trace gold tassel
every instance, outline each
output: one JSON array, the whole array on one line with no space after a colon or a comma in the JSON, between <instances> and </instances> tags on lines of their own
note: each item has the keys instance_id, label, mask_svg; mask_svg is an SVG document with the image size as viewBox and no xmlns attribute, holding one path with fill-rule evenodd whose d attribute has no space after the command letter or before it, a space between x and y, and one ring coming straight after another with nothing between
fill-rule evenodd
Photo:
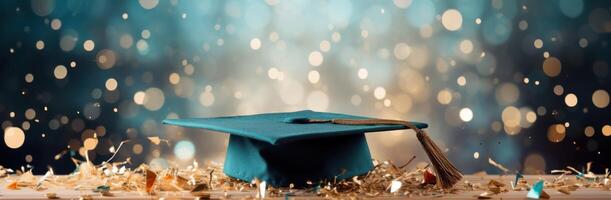
<instances>
[{"instance_id":1,"label":"gold tassel","mask_svg":"<svg viewBox=\"0 0 611 200\"><path fill-rule=\"evenodd\" d=\"M439 185L443 188L450 188L463 178L461 173L449 160L443 152L427 134L426 132L418 128L411 123L406 121L398 120L376 119L334 119L330 120L312 119L300 119L299 123L329 123L348 125L403 125L415 131L418 139L427 155L437 175Z\"/></svg>"}]
</instances>

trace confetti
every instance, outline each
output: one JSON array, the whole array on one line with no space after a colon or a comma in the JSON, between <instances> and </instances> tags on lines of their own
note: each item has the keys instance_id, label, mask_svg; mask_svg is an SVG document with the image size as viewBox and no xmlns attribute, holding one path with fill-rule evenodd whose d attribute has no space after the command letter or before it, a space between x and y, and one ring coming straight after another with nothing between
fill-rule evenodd
<instances>
[{"instance_id":1,"label":"confetti","mask_svg":"<svg viewBox=\"0 0 611 200\"><path fill-rule=\"evenodd\" d=\"M78 199L81 200L93 200L93 197L91 195L87 194L83 195L80 195L82 196Z\"/></svg>"},{"instance_id":2,"label":"confetti","mask_svg":"<svg viewBox=\"0 0 611 200\"><path fill-rule=\"evenodd\" d=\"M6 186L7 189L14 190L19 190L19 188L17 182L18 181L15 181L11 182L7 185Z\"/></svg>"},{"instance_id":3,"label":"confetti","mask_svg":"<svg viewBox=\"0 0 611 200\"><path fill-rule=\"evenodd\" d=\"M258 184L258 194L257 196L262 199L264 199L266 196L267 185L266 181L262 181L262 182Z\"/></svg>"},{"instance_id":4,"label":"confetti","mask_svg":"<svg viewBox=\"0 0 611 200\"><path fill-rule=\"evenodd\" d=\"M536 182L532 187L527 194L527 198L538 199L541 197L542 192L544 184L543 180L539 180L541 181Z\"/></svg>"},{"instance_id":5,"label":"confetti","mask_svg":"<svg viewBox=\"0 0 611 200\"><path fill-rule=\"evenodd\" d=\"M225 191L224 197L229 199L231 192L252 192L253 196L269 198L285 198L293 196L309 196L313 195L323 198L339 199L352 198L356 196L369 197L387 197L387 195L406 197L435 198L471 191L482 192L474 198L483 199L490 199L507 191L507 184L499 180L481 177L485 182L475 184L468 181L460 183L451 189L441 189L437 185L423 184L426 174L433 174L425 167L417 168L413 170L402 169L388 161L381 162L375 161L374 169L367 174L343 180L334 180L315 182L311 180L305 189L294 189L294 187L276 188L269 186L266 182L257 180L250 183L240 181L226 176L222 171L222 163L208 162L202 165L194 163L190 166L182 169L171 167L159 170L152 169L147 165L141 165L134 170L124 167L124 174L117 174L122 162L107 163L100 165L89 164L85 161L74 160L79 167L71 176L49 176L42 182L42 186L91 191L105 197L111 197L115 193L126 191L131 192L137 191L144 195L159 195L160 197L180 191L189 191L190 195L203 199L210 198L216 192ZM531 189L535 189L539 183L547 189L551 188L562 193L575 191L581 188L601 188L607 190L603 179L599 176L597 180L574 179L542 180L535 184ZM31 171L21 172L29 168L25 167L17 174L8 176L8 180L14 180L14 187L35 188L41 177L33 176ZM528 187L524 178L519 178L518 183L518 188ZM549 198L542 188L538 198ZM113 171L107 175L103 171L108 170ZM83 199L90 198L84 194Z\"/></svg>"},{"instance_id":6,"label":"confetti","mask_svg":"<svg viewBox=\"0 0 611 200\"><path fill-rule=\"evenodd\" d=\"M519 171L517 174L516 172L515 181L513 185L514 189L517 185L519 180L520 179L524 177Z\"/></svg>"},{"instance_id":7,"label":"confetti","mask_svg":"<svg viewBox=\"0 0 611 200\"><path fill-rule=\"evenodd\" d=\"M436 184L437 180L437 177L429 171L427 170L425 170L423 176L423 184L432 184L432 185Z\"/></svg>"},{"instance_id":8,"label":"confetti","mask_svg":"<svg viewBox=\"0 0 611 200\"><path fill-rule=\"evenodd\" d=\"M480 194L476 197L479 199L492 199L492 194L488 192L484 192Z\"/></svg>"},{"instance_id":9,"label":"confetti","mask_svg":"<svg viewBox=\"0 0 611 200\"><path fill-rule=\"evenodd\" d=\"M496 162L490 158L488 159L488 163L496 167L505 173L509 172L509 170L502 165Z\"/></svg>"},{"instance_id":10,"label":"confetti","mask_svg":"<svg viewBox=\"0 0 611 200\"><path fill-rule=\"evenodd\" d=\"M559 189L558 190L558 191L564 194L569 195L570 195L570 190L568 188L564 187Z\"/></svg>"},{"instance_id":11,"label":"confetti","mask_svg":"<svg viewBox=\"0 0 611 200\"><path fill-rule=\"evenodd\" d=\"M394 193L398 191L399 191L400 187L401 189L402 183L399 181L394 180L391 182L390 189L390 193Z\"/></svg>"},{"instance_id":12,"label":"confetti","mask_svg":"<svg viewBox=\"0 0 611 200\"><path fill-rule=\"evenodd\" d=\"M145 175L146 181L146 192L150 194L153 193L154 186L156 181L157 175L156 173L150 170L146 169L146 177Z\"/></svg>"},{"instance_id":13,"label":"confetti","mask_svg":"<svg viewBox=\"0 0 611 200\"><path fill-rule=\"evenodd\" d=\"M156 145L158 145L162 142L164 142L168 144L169 146L169 141L165 139L161 139L160 137L156 136L152 137L148 137L148 138L151 142L152 143Z\"/></svg>"},{"instance_id":14,"label":"confetti","mask_svg":"<svg viewBox=\"0 0 611 200\"><path fill-rule=\"evenodd\" d=\"M97 188L93 191L96 192L101 192L99 193L105 192L109 192L110 190L110 186L106 185L103 185L96 187Z\"/></svg>"},{"instance_id":15,"label":"confetti","mask_svg":"<svg viewBox=\"0 0 611 200\"><path fill-rule=\"evenodd\" d=\"M59 198L56 193L46 193L46 195L45 195L47 199L59 199Z\"/></svg>"}]
</instances>

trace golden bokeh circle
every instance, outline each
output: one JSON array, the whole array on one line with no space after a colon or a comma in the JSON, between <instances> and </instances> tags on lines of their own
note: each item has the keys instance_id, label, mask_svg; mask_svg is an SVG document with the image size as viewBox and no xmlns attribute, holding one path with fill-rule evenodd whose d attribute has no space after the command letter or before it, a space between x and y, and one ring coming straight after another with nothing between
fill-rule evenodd
<instances>
[{"instance_id":1,"label":"golden bokeh circle","mask_svg":"<svg viewBox=\"0 0 611 200\"><path fill-rule=\"evenodd\" d=\"M608 92L604 90L596 90L592 95L592 101L594 105L598 108L606 108L609 104L610 100Z\"/></svg>"},{"instance_id":2,"label":"golden bokeh circle","mask_svg":"<svg viewBox=\"0 0 611 200\"><path fill-rule=\"evenodd\" d=\"M543 70L546 75L550 77L555 77L559 75L561 71L562 68L560 60L554 57L548 57L543 63Z\"/></svg>"},{"instance_id":3,"label":"golden bokeh circle","mask_svg":"<svg viewBox=\"0 0 611 200\"><path fill-rule=\"evenodd\" d=\"M4 139L5 143L9 148L13 149L17 149L21 147L24 144L25 140L25 134L23 130L21 128L17 127L7 127L4 131Z\"/></svg>"},{"instance_id":4,"label":"golden bokeh circle","mask_svg":"<svg viewBox=\"0 0 611 200\"><path fill-rule=\"evenodd\" d=\"M565 137L566 135L566 128L564 125L560 124L554 124L549 127L547 133L547 137L550 142L557 143L561 142Z\"/></svg>"}]
</instances>

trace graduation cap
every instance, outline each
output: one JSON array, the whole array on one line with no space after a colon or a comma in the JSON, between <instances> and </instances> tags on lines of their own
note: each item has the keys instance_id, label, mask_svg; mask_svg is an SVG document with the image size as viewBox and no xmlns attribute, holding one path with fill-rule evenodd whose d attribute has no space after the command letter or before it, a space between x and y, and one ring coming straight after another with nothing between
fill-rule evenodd
<instances>
[{"instance_id":1,"label":"graduation cap","mask_svg":"<svg viewBox=\"0 0 611 200\"><path fill-rule=\"evenodd\" d=\"M304 186L309 181L331 180L335 178L340 180L364 174L370 171L373 167L372 161L364 133L371 132L410 129L415 130L418 138L427 153L436 172L440 185L445 188L451 187L463 177L422 129L429 126L423 123L380 119L334 113L318 112L306 110L303 111L208 118L176 119L166 119L162 123L178 126L211 130L230 134L228 147L223 169L224 173L231 177L246 181L251 181L256 178L274 186L287 186L292 183L298 186Z\"/></svg>"}]
</instances>

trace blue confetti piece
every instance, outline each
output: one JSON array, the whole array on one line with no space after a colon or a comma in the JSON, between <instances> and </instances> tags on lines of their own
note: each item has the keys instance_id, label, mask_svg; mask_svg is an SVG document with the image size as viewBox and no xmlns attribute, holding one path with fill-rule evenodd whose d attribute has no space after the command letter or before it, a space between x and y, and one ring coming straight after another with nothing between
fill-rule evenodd
<instances>
[{"instance_id":1,"label":"blue confetti piece","mask_svg":"<svg viewBox=\"0 0 611 200\"><path fill-rule=\"evenodd\" d=\"M516 187L519 179L524 177L523 176L519 171L516 175L514 185L514 187Z\"/></svg>"},{"instance_id":2,"label":"blue confetti piece","mask_svg":"<svg viewBox=\"0 0 611 200\"><path fill-rule=\"evenodd\" d=\"M110 190L110 186L106 185L102 185L100 186L99 186L95 189L92 191L97 192L109 192Z\"/></svg>"},{"instance_id":3,"label":"blue confetti piece","mask_svg":"<svg viewBox=\"0 0 611 200\"><path fill-rule=\"evenodd\" d=\"M541 195L543 189L544 183L542 179L534 184L530 190L527 195L527 198L535 199L539 199Z\"/></svg>"}]
</instances>

